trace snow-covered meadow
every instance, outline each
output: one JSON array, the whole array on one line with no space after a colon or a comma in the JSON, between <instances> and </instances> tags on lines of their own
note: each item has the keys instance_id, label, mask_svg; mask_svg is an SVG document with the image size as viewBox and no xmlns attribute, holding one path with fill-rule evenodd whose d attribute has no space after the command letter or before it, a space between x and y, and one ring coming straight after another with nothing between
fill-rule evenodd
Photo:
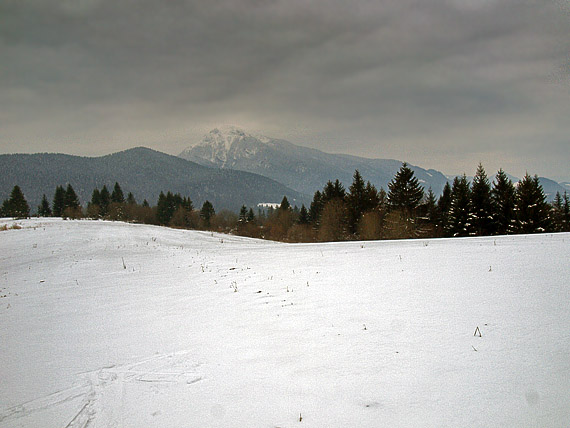
<instances>
[{"instance_id":1,"label":"snow-covered meadow","mask_svg":"<svg viewBox=\"0 0 570 428\"><path fill-rule=\"evenodd\" d=\"M570 234L430 240L362 242L291 245L216 234L110 222L37 219L22 221L0 220L0 226L18 223L23 228L0 231L0 427L441 427L569 427L570 416Z\"/></svg>"}]
</instances>

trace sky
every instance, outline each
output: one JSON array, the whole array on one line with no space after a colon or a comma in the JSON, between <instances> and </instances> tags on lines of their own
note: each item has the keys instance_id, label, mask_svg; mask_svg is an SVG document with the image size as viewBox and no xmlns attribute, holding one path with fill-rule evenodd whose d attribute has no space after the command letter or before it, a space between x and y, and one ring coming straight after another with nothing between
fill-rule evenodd
<instances>
[{"instance_id":1,"label":"sky","mask_svg":"<svg viewBox=\"0 0 570 428\"><path fill-rule=\"evenodd\" d=\"M175 155L197 142L215 126L234 125L249 131L334 153L345 153L373 158L392 158L451 174L473 175L480 161L490 175L501 168L518 177L528 173L570 182L570 0L388 0L361 1L323 0L2 0L0 7L0 153L58 152L95 157L141 145Z\"/></svg>"}]
</instances>

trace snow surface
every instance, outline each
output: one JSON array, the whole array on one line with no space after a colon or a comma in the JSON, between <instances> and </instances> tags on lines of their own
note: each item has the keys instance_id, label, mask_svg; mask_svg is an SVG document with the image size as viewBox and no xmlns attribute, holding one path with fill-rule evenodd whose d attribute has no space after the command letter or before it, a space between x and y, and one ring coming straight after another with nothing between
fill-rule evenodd
<instances>
[{"instance_id":1,"label":"snow surface","mask_svg":"<svg viewBox=\"0 0 570 428\"><path fill-rule=\"evenodd\" d=\"M570 234L557 234L440 240L390 241L291 245L202 232L107 222L37 219L17 222L24 228L0 232L0 427L497 427L568 427L570 423ZM0 220L10 227L15 221ZM478 326L482 336L473 336Z\"/></svg>"}]
</instances>

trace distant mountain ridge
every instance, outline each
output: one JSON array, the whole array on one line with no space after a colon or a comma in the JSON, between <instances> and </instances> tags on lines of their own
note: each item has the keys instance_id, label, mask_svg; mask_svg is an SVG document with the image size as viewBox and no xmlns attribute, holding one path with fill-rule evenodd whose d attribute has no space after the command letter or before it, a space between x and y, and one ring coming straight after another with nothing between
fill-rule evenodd
<instances>
[{"instance_id":1,"label":"distant mountain ridge","mask_svg":"<svg viewBox=\"0 0 570 428\"><path fill-rule=\"evenodd\" d=\"M90 200L93 189L107 185L110 191L115 182L119 182L124 192L132 192L139 204L146 198L151 205L156 204L159 193L169 191L190 197L198 209L205 200L212 202L216 210L227 209L237 211L242 204L254 207L259 203L278 202L286 195L292 204L307 203L307 197L271 179L247 172L210 168L173 156L143 147L137 147L132 149L100 157L84 157L61 154L22 154L0 155L0 201L8 198L14 185L20 185L33 213L45 193L51 203L56 186L71 183L83 204Z\"/></svg>"},{"instance_id":2,"label":"distant mountain ridge","mask_svg":"<svg viewBox=\"0 0 570 428\"><path fill-rule=\"evenodd\" d=\"M200 142L184 150L179 156L205 166L252 172L271 178L301 193L311 195L317 190L321 190L328 180L339 179L347 188L352 182L354 172L357 168L365 180L369 181L378 188L382 187L387 190L387 186L401 166L402 161L390 159L370 159L342 154L330 154L318 150L296 145L288 141L249 134L238 128L231 127L221 129L217 128L208 133ZM427 189L431 187L435 194L440 194L448 179L440 172L432 169L426 170L417 166L410 165L421 184Z\"/></svg>"},{"instance_id":3,"label":"distant mountain ridge","mask_svg":"<svg viewBox=\"0 0 570 428\"><path fill-rule=\"evenodd\" d=\"M328 180L338 179L347 187L351 184L354 171L358 169L365 180L369 181L378 188L382 187L387 191L387 186L401 166L403 161L391 159L372 159L342 154L332 154L294 144L287 141L248 133L238 127L220 127L212 130L197 143L184 150L178 157L192 161L205 166L246 171L269 177L301 193L311 195L317 190L321 190ZM442 172L432 169L427 170L418 166L410 165L420 183L426 192L430 186L437 197L441 193L446 182L452 182L454 176L446 176ZM557 191L561 193L570 188L567 182L561 184L544 177L539 178L549 202L553 199ZM515 184L519 179L510 175ZM492 174L489 181L495 178Z\"/></svg>"}]
</instances>

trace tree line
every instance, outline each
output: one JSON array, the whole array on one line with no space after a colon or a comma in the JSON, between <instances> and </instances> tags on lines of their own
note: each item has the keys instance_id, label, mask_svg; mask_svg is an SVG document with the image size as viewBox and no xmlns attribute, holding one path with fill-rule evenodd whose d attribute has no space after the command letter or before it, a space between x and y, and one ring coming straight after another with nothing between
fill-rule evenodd
<instances>
[{"instance_id":1,"label":"tree line","mask_svg":"<svg viewBox=\"0 0 570 428\"><path fill-rule=\"evenodd\" d=\"M110 193L106 186L94 189L87 207L83 209L72 186L57 186L51 205L45 194L37 210L38 216L51 216L76 219L81 218L119 220L182 228L210 230L260 238L293 242L305 242L498 235L502 234L570 231L570 203L567 193L557 194L552 204L548 204L538 176L531 177L528 173L515 185L500 168L492 184L480 163L472 182L468 181L465 174L446 184L441 195L437 199L430 187L426 192L408 165L404 163L388 185L388 191L366 182L357 169L348 190L339 180L328 181L322 190L316 191L308 210L304 205L292 207L285 196L277 207L258 208L256 213L252 207L242 206L238 214L228 211L217 213L210 201L205 201L200 209L195 208L190 198L168 192L160 192L156 205L152 206L145 200L139 205L131 192L125 196L118 182ZM13 217L26 217L30 215L30 209L20 188L15 186L10 196L2 205L0 215Z\"/></svg>"}]
</instances>

